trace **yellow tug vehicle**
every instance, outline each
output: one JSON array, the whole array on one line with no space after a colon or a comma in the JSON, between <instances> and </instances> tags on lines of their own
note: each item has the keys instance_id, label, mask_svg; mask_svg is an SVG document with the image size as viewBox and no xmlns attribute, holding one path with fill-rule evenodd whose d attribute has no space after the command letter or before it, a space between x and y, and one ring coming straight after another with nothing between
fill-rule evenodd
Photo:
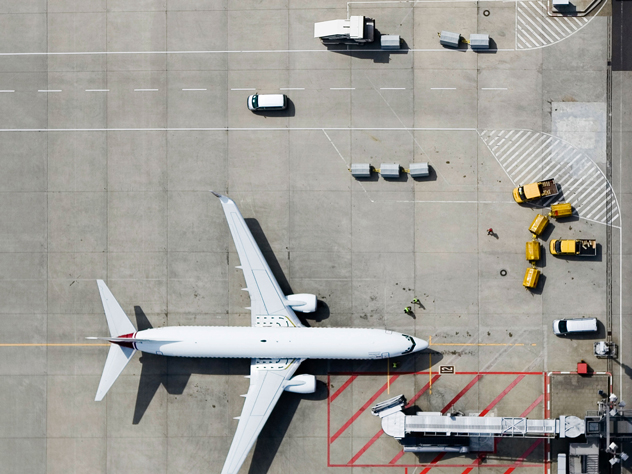
<instances>
[{"instance_id":1,"label":"yellow tug vehicle","mask_svg":"<svg viewBox=\"0 0 632 474\"><path fill-rule=\"evenodd\" d=\"M546 180L517 187L513 191L514 200L518 203L523 203L529 201L537 200L543 198L547 198L559 194L559 189L553 178Z\"/></svg>"},{"instance_id":2,"label":"yellow tug vehicle","mask_svg":"<svg viewBox=\"0 0 632 474\"><path fill-rule=\"evenodd\" d=\"M550 251L552 255L572 255L589 257L597 255L597 244L595 239L555 239L550 242Z\"/></svg>"}]
</instances>

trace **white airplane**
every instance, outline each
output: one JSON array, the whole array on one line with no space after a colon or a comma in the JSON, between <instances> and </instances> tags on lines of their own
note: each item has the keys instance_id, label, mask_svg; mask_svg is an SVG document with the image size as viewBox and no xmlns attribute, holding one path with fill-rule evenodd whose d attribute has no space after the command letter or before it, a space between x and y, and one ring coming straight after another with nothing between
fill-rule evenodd
<instances>
[{"instance_id":1,"label":"white airplane","mask_svg":"<svg viewBox=\"0 0 632 474\"><path fill-rule=\"evenodd\" d=\"M112 342L109 351L95 400L102 400L114 382L137 350L158 355L184 357L251 358L250 384L234 438L221 474L237 474L283 391L308 394L316 391L316 377L308 374L293 376L301 362L308 359L382 359L418 352L428 347L428 343L422 339L383 329L341 328L312 328L303 326L294 311L313 312L316 308L316 296L308 294L284 295L264 258L234 201L225 196L213 192L221 201L237 251L251 301L251 327L164 327L137 331L102 279L97 281L111 337L89 337Z\"/></svg>"}]
</instances>

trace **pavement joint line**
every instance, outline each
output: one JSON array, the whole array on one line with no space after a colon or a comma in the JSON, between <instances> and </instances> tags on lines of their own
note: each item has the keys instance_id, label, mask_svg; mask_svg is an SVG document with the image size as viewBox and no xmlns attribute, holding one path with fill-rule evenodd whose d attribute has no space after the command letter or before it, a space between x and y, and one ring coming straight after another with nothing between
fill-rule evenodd
<instances>
[{"instance_id":1,"label":"pavement joint line","mask_svg":"<svg viewBox=\"0 0 632 474\"><path fill-rule=\"evenodd\" d=\"M180 54L251 54L255 53L259 54L264 53L329 53L330 51L326 49L299 49L289 50L226 50L174 51L103 51L81 52L66 51L64 52L8 52L0 53L0 56L50 56L77 55L131 55L135 54L139 55ZM465 52L479 54L469 49L465 50L438 48L416 48L406 50L412 52L429 52L452 53L461 53ZM508 52L521 51L524 49L508 48L492 48L485 50L489 52ZM381 49L364 49L363 52L385 52Z\"/></svg>"},{"instance_id":2,"label":"pavement joint line","mask_svg":"<svg viewBox=\"0 0 632 474\"><path fill-rule=\"evenodd\" d=\"M341 131L469 131L476 132L477 128L441 127L159 127L137 128L113 127L115 128L78 128L74 129L70 128L11 128L0 129L0 132L78 132L82 131L86 132L109 131L314 131L318 130Z\"/></svg>"}]
</instances>

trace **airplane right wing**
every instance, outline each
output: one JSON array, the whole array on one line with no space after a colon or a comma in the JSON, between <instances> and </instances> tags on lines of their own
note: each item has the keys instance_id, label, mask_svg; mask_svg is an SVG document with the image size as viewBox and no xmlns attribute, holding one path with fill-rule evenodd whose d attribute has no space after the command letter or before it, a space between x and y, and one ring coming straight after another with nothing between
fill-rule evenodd
<instances>
[{"instance_id":1,"label":"airplane right wing","mask_svg":"<svg viewBox=\"0 0 632 474\"><path fill-rule=\"evenodd\" d=\"M237 206L234 201L227 197L211 191L216 196L220 199L240 260L240 267L243 271L251 301L251 326L271 326L276 325L302 327L301 321L287 304L287 299L278 284Z\"/></svg>"},{"instance_id":2,"label":"airplane right wing","mask_svg":"<svg viewBox=\"0 0 632 474\"><path fill-rule=\"evenodd\" d=\"M237 474L278 400L283 392L287 382L293 375L302 361L301 359L252 359L251 366L250 384L236 432L224 465L221 474Z\"/></svg>"}]
</instances>

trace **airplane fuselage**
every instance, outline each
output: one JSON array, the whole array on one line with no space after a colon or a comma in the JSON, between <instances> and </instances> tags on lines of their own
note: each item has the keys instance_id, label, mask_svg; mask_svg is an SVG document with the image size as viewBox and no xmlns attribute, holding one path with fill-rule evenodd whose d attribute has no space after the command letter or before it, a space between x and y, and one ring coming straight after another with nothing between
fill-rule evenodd
<instances>
[{"instance_id":1,"label":"airplane fuselage","mask_svg":"<svg viewBox=\"0 0 632 474\"><path fill-rule=\"evenodd\" d=\"M182 326L147 329L127 336L133 338L134 342L122 343L140 351L167 356L229 358L259 358L342 359L380 359L399 356L425 349L428 345L426 341L396 332L382 329L342 328L246 327Z\"/></svg>"}]
</instances>

